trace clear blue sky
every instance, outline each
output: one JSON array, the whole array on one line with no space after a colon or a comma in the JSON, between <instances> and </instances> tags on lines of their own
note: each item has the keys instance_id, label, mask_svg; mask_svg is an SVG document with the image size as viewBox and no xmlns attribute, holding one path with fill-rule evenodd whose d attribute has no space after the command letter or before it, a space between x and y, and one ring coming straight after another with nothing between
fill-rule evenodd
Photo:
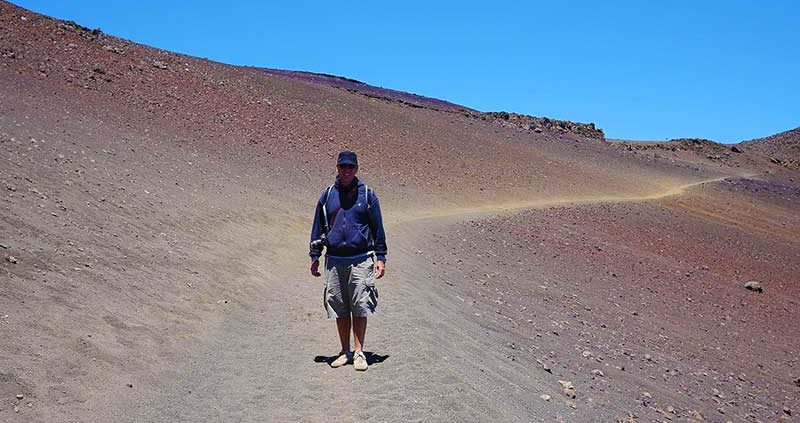
<instances>
[{"instance_id":1,"label":"clear blue sky","mask_svg":"<svg viewBox=\"0 0 800 423\"><path fill-rule=\"evenodd\" d=\"M145 44L227 63L329 73L354 78L371 84L439 98L484 111L502 110L595 123L611 138L658 140L680 137L701 137L729 143L764 136L800 126L800 1L557 1L539 2L403 1L399 2L201 1L15 0L23 7Z\"/></svg>"}]
</instances>

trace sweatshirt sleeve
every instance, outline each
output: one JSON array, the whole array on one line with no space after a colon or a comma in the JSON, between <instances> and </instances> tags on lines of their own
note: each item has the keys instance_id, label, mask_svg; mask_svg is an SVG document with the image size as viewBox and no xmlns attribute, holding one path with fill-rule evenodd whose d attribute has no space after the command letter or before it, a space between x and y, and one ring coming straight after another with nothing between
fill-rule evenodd
<instances>
[{"instance_id":1,"label":"sweatshirt sleeve","mask_svg":"<svg viewBox=\"0 0 800 423\"><path fill-rule=\"evenodd\" d=\"M310 242L320 238L324 232L323 203L323 198L326 192L323 192L317 203L311 231ZM314 248L310 246L309 249L309 255L312 261L318 260L322 253L322 247Z\"/></svg>"},{"instance_id":2,"label":"sweatshirt sleeve","mask_svg":"<svg viewBox=\"0 0 800 423\"><path fill-rule=\"evenodd\" d=\"M369 223L374 242L374 247L377 260L385 261L387 253L387 246L385 233L383 225L379 200L374 191L370 190L371 194L371 198L367 200L370 202Z\"/></svg>"}]
</instances>

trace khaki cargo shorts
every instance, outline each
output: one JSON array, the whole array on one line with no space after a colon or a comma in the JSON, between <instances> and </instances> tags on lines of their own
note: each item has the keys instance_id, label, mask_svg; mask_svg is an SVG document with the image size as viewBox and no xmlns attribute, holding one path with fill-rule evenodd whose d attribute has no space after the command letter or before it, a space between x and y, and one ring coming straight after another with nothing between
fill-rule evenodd
<instances>
[{"instance_id":1,"label":"khaki cargo shorts","mask_svg":"<svg viewBox=\"0 0 800 423\"><path fill-rule=\"evenodd\" d=\"M329 319L354 316L359 317L367 317L374 314L378 301L378 292L375 286L374 267L374 260L372 256L354 259L327 257L325 263L326 271L324 297L324 304Z\"/></svg>"}]
</instances>

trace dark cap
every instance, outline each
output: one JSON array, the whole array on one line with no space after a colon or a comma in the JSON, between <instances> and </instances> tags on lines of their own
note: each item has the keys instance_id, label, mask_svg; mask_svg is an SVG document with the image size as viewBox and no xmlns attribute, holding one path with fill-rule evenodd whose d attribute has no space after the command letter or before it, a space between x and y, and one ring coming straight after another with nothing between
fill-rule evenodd
<instances>
[{"instance_id":1,"label":"dark cap","mask_svg":"<svg viewBox=\"0 0 800 423\"><path fill-rule=\"evenodd\" d=\"M342 165L349 164L354 166L358 166L357 157L356 153L351 151L343 151L338 154L337 166Z\"/></svg>"}]
</instances>

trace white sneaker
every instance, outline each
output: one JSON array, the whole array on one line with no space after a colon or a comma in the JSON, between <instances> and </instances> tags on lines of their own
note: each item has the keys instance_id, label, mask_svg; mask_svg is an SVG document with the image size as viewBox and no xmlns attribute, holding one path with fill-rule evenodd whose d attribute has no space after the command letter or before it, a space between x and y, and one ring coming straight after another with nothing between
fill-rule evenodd
<instances>
[{"instance_id":1,"label":"white sneaker","mask_svg":"<svg viewBox=\"0 0 800 423\"><path fill-rule=\"evenodd\" d=\"M341 354L329 365L333 368L337 368L345 365L351 361L352 357L352 353L343 351L339 353Z\"/></svg>"},{"instance_id":2,"label":"white sneaker","mask_svg":"<svg viewBox=\"0 0 800 423\"><path fill-rule=\"evenodd\" d=\"M360 371L365 371L368 369L368 365L366 357L363 351L355 351L353 358L354 366L355 370Z\"/></svg>"}]
</instances>

